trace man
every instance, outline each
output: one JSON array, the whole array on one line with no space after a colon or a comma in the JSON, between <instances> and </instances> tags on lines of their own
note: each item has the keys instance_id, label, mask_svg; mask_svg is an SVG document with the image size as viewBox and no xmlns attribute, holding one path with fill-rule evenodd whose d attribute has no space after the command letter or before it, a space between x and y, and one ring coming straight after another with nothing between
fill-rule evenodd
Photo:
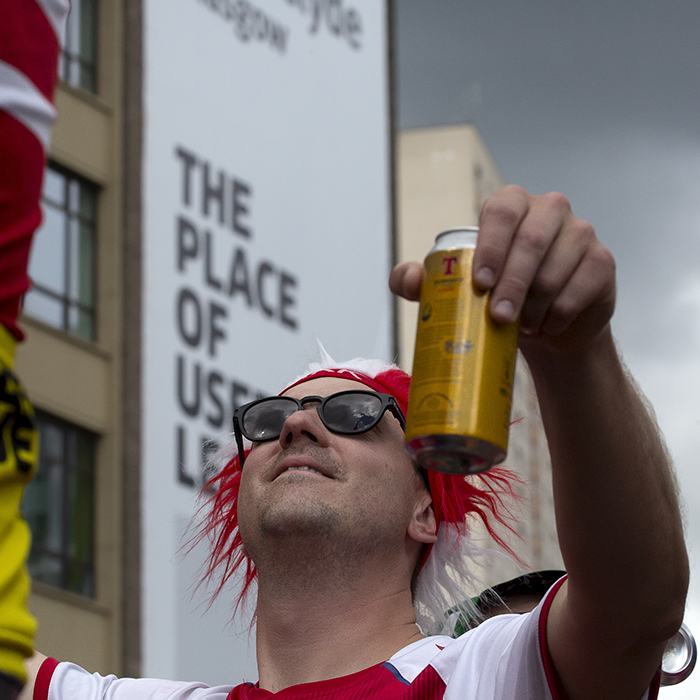
<instances>
[{"instance_id":1,"label":"man","mask_svg":"<svg viewBox=\"0 0 700 700\"><path fill-rule=\"evenodd\" d=\"M483 208L473 270L476 284L492 291L491 314L501 324L521 318L521 348L534 377L551 454L558 535L569 578L559 582L533 614L496 616L457 639L424 636L416 623L412 589L417 568L434 566L435 545L447 529L465 534L454 518L457 511L485 514L494 503L477 484L469 494L454 479L419 474L404 451L400 416L388 397L379 397L380 409L361 412L362 425L369 414L369 429L359 433L331 414L329 397L344 391L381 391L401 403L405 395L394 375L367 366L315 372L283 392L293 400L276 420L268 402L248 422L239 408L240 429L255 441L241 468L232 459L220 480L211 522L214 539L212 570L221 565L225 577L244 565L246 587L257 577L257 651L260 685L207 689L199 684L99 678L69 665L43 664L36 697L70 698L268 698L408 698L545 698L637 700L655 696L655 681L665 643L681 625L689 570L673 474L657 427L617 355L609 324L615 301L614 261L587 223L575 217L562 194L534 196L510 185L488 199ZM420 263L397 265L389 282L394 293L416 301L422 276ZM40 659L34 659L30 675L34 678Z\"/></svg>"}]
</instances>

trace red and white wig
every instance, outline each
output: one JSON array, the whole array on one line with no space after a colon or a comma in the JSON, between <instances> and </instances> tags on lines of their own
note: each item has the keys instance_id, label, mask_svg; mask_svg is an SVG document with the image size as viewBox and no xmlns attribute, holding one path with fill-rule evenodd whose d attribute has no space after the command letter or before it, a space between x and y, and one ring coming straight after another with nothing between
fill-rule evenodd
<instances>
[{"instance_id":1,"label":"red and white wig","mask_svg":"<svg viewBox=\"0 0 700 700\"><path fill-rule=\"evenodd\" d=\"M492 538L512 557L513 552L498 531L499 525L512 534L514 517L510 511L517 498L513 487L521 481L511 472L502 468L492 468L488 473L465 477L428 470L427 477L438 528L438 540L425 554L415 583L414 604L418 623L425 634L448 633L452 631L445 612L458 606L469 605L470 597L484 587L474 572L476 563L486 552L469 535L476 520L481 521ZM211 554L203 580L214 584L215 596L234 575L242 576L242 587L236 603L238 609L256 578L255 566L245 552L237 523L237 507L241 470L235 443L234 439L222 450L217 461L225 466L207 485L216 490L205 506L205 517L196 541L206 538L211 541ZM360 382L373 390L393 395L406 416L411 377L395 365L390 365L382 361L358 358L342 363L334 362L321 346L321 362L310 364L308 372L294 380L287 388L318 377L338 377Z\"/></svg>"}]
</instances>

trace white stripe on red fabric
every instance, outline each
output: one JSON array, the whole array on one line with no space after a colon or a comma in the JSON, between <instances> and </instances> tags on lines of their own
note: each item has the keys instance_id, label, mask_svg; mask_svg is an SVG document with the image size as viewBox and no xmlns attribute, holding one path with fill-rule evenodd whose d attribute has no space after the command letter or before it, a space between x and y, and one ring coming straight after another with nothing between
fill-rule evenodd
<instances>
[{"instance_id":1,"label":"white stripe on red fabric","mask_svg":"<svg viewBox=\"0 0 700 700\"><path fill-rule=\"evenodd\" d=\"M52 127L57 117L57 113L54 107L25 75L9 64L0 60L0 109L10 114L26 126L40 141L45 151L48 151Z\"/></svg>"},{"instance_id":2,"label":"white stripe on red fabric","mask_svg":"<svg viewBox=\"0 0 700 700\"><path fill-rule=\"evenodd\" d=\"M70 8L70 0L35 0L41 6L47 18L52 25L60 46L63 47L65 44L65 38L67 18Z\"/></svg>"},{"instance_id":3,"label":"white stripe on red fabric","mask_svg":"<svg viewBox=\"0 0 700 700\"><path fill-rule=\"evenodd\" d=\"M16 68L32 81L47 99L52 99L57 76L56 72L59 49L58 39L51 22L40 5L34 0L2 0L2 22L0 26L0 59Z\"/></svg>"}]
</instances>

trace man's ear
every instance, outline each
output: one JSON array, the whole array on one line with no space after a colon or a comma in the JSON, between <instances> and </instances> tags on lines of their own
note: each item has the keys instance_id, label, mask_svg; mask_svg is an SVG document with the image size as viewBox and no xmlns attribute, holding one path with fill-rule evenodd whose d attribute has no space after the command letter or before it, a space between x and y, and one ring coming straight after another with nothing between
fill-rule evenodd
<instances>
[{"instance_id":1,"label":"man's ear","mask_svg":"<svg viewBox=\"0 0 700 700\"><path fill-rule=\"evenodd\" d=\"M437 524L432 504L432 498L428 492L424 491L417 500L413 515L407 529L408 536L415 541L424 544L433 544L437 539Z\"/></svg>"}]
</instances>

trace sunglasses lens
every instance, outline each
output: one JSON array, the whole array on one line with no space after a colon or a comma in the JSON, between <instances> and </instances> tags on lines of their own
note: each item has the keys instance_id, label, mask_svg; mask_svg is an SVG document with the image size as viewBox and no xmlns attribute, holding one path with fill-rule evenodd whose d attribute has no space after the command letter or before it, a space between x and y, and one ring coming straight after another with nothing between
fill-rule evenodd
<instances>
[{"instance_id":1,"label":"sunglasses lens","mask_svg":"<svg viewBox=\"0 0 700 700\"><path fill-rule=\"evenodd\" d=\"M264 441L276 438L281 434L285 420L297 410L298 406L293 400L283 397L271 397L250 407L243 416L242 428L245 436L252 441Z\"/></svg>"},{"instance_id":2,"label":"sunglasses lens","mask_svg":"<svg viewBox=\"0 0 700 700\"><path fill-rule=\"evenodd\" d=\"M364 432L374 426L380 416L382 404L382 399L378 395L356 393L358 394L345 394L334 396L325 403L323 411L324 422L333 430L345 434Z\"/></svg>"}]
</instances>

